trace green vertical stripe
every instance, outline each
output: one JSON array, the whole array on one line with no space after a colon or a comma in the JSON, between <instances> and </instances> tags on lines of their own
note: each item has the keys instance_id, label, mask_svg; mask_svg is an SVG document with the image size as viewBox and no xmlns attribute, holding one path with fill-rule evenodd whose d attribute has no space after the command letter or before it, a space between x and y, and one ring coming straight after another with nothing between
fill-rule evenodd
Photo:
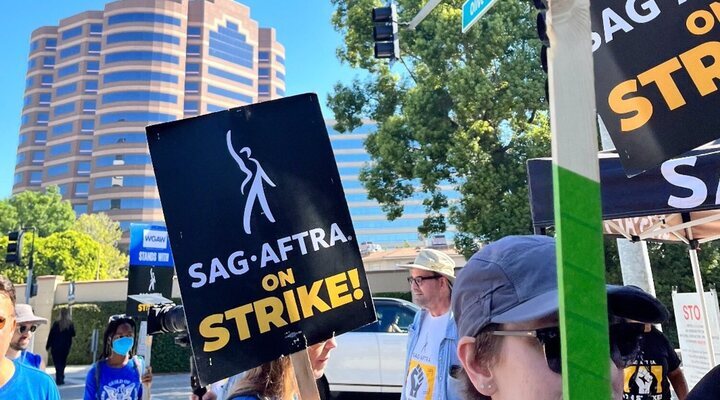
<instances>
[{"instance_id":1,"label":"green vertical stripe","mask_svg":"<svg viewBox=\"0 0 720 400\"><path fill-rule=\"evenodd\" d=\"M559 299L559 308L562 342L564 398L576 400L596 399L606 400L611 398L611 387L609 371L609 346L603 246L601 223L600 184L557 165L553 164L554 206L556 219Z\"/></svg>"}]
</instances>

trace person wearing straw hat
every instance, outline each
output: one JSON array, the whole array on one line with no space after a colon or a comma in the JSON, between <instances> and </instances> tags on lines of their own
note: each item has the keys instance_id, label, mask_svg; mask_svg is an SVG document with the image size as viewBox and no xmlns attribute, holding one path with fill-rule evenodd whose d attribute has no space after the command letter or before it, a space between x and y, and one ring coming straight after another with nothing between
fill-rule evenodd
<instances>
[{"instance_id":1,"label":"person wearing straw hat","mask_svg":"<svg viewBox=\"0 0 720 400\"><path fill-rule=\"evenodd\" d=\"M555 400L563 398L561 352L558 307L558 293L555 240L549 236L529 235L506 237L488 245L471 257L456 279L452 299L452 308L456 317L459 339L458 354L463 366L459 376L464 386L466 400L514 400L518 399ZM623 399L623 369L636 359L645 323L660 323L667 320L669 313L661 302L637 287L606 285L607 292L610 350L608 356L613 400ZM634 320L642 323L631 323L626 320ZM574 368L584 368L575 364Z\"/></svg>"},{"instance_id":2,"label":"person wearing straw hat","mask_svg":"<svg viewBox=\"0 0 720 400\"><path fill-rule=\"evenodd\" d=\"M411 290L413 302L421 307L421 311L417 313L413 322L408 329L408 342L405 369L405 380L402 391L401 400L448 400L459 399L458 382L450 375L460 367L456 352L457 340L457 330L450 304L455 265L453 259L443 252L432 249L421 249L412 264L397 265L398 267L409 269L410 275L407 279Z\"/></svg>"},{"instance_id":3,"label":"person wearing straw hat","mask_svg":"<svg viewBox=\"0 0 720 400\"><path fill-rule=\"evenodd\" d=\"M47 323L47 319L34 315L32 308L29 304L16 304L15 308L17 328L15 330L8 349L5 356L17 363L22 363L41 370L45 371L45 363L40 355L31 352L26 349L30 346L33 335L38 326Z\"/></svg>"}]
</instances>

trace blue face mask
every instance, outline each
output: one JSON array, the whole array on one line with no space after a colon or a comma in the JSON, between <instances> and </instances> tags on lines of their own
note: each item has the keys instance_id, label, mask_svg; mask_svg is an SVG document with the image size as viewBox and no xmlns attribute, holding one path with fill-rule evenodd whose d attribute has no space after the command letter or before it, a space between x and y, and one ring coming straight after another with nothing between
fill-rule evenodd
<instances>
[{"instance_id":1,"label":"blue face mask","mask_svg":"<svg viewBox=\"0 0 720 400\"><path fill-rule=\"evenodd\" d=\"M112 349L116 354L123 355L127 355L133 346L135 340L131 337L122 337L124 338L119 338L112 341Z\"/></svg>"}]
</instances>

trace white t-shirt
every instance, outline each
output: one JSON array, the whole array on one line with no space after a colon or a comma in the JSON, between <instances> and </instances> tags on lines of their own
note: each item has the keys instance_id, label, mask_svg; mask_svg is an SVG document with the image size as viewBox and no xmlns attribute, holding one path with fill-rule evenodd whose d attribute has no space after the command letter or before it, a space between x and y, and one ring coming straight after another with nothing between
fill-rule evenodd
<instances>
[{"instance_id":1,"label":"white t-shirt","mask_svg":"<svg viewBox=\"0 0 720 400\"><path fill-rule=\"evenodd\" d=\"M408 400L432 400L435 387L437 386L438 355L441 342L445 336L449 319L450 311L438 317L434 317L427 313L420 322L421 330L417 335L418 339L415 346L411 351L408 373L404 387L405 395Z\"/></svg>"}]
</instances>

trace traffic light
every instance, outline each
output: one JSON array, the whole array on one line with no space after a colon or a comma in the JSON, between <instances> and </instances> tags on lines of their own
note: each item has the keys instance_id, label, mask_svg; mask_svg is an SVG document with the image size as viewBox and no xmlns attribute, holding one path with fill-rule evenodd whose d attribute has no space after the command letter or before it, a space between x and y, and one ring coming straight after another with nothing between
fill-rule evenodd
<instances>
[{"instance_id":1,"label":"traffic light","mask_svg":"<svg viewBox=\"0 0 720 400\"><path fill-rule=\"evenodd\" d=\"M374 49L374 54L375 58L382 59L386 58L392 60L399 59L400 55L398 31L398 22L395 4L386 7L374 8L372 11L372 20L374 25L373 29Z\"/></svg>"},{"instance_id":2,"label":"traffic light","mask_svg":"<svg viewBox=\"0 0 720 400\"><path fill-rule=\"evenodd\" d=\"M536 19L536 23L538 36L541 42L540 56L541 60L541 66L546 75L548 72L548 67L547 50L550 45L547 33L546 14L548 7L547 0L533 0L534 5L539 10ZM549 101L549 86L547 76L545 82L545 89L546 101Z\"/></svg>"},{"instance_id":3,"label":"traffic light","mask_svg":"<svg viewBox=\"0 0 720 400\"><path fill-rule=\"evenodd\" d=\"M5 262L9 264L20 264L22 252L21 245L21 231L15 231L8 234L8 242L6 255Z\"/></svg>"}]
</instances>

